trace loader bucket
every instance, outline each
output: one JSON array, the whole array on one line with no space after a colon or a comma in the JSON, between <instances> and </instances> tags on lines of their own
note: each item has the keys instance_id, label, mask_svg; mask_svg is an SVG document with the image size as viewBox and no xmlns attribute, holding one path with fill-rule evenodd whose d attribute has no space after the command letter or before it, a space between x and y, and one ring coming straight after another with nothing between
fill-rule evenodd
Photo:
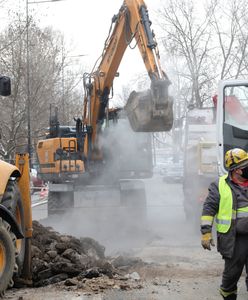
<instances>
[{"instance_id":1,"label":"loader bucket","mask_svg":"<svg viewBox=\"0 0 248 300\"><path fill-rule=\"evenodd\" d=\"M134 91L129 96L127 103L125 107L130 124L132 128L135 132L155 132L168 131L172 128L173 122L173 111L172 107L173 101L172 97L168 96L168 81L161 80L159 81L153 81L150 89L146 91L142 92L138 92Z\"/></svg>"}]
</instances>

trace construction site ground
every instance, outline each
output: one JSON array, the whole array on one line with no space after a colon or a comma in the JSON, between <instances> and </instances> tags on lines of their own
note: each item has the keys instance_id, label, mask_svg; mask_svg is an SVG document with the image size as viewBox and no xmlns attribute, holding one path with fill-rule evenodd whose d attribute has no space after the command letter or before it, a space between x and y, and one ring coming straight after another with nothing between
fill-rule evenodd
<instances>
[{"instance_id":1,"label":"construction site ground","mask_svg":"<svg viewBox=\"0 0 248 300\"><path fill-rule=\"evenodd\" d=\"M79 209L69 212L63 217L47 218L46 203L33 207L33 218L37 220L42 224L51 226L57 231L79 237L90 236L106 247L105 255L111 257L122 255L140 258L145 263L128 269L127 280L122 283L105 277L91 278L90 285L84 281L81 285L66 285L59 283L38 288L31 288L11 289L6 292L5 299L32 300L56 299L107 300L160 300L164 299L173 300L210 300L221 299L218 291L223 267L223 261L215 248L211 252L203 250L200 245L200 235L199 228L196 228L185 219L183 207L183 197L181 184L165 183L159 174L155 174L153 178L145 180L147 196L147 211L148 223L147 228L137 231L123 225L118 228L115 218L105 218L96 211L92 212L85 208ZM248 298L245 285L245 273L240 280L239 287L238 299L243 300ZM36 200L38 196L33 195L33 202L44 201ZM127 225L131 221L126 219Z\"/></svg>"}]
</instances>

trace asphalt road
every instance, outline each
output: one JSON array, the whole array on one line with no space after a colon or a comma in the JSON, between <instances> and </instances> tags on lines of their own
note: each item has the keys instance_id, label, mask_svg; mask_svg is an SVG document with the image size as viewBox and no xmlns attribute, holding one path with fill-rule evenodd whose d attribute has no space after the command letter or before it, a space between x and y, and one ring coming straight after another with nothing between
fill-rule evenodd
<instances>
[{"instance_id":1,"label":"asphalt road","mask_svg":"<svg viewBox=\"0 0 248 300\"><path fill-rule=\"evenodd\" d=\"M126 215L122 215L122 208L118 208L118 200L116 203L110 202L108 197L100 192L94 197L99 200L93 199L90 205L82 200L86 196L76 192L76 208L69 210L63 217L59 216L47 217L47 205L43 199L39 199L38 194L34 195L32 201L34 205L32 211L33 219L41 222L42 224L51 226L60 232L74 235L78 237L87 236L94 238L104 245L108 254L112 254L117 251L121 252L141 248L149 242L161 240L166 240L166 244L175 245L199 245L199 230L192 230L191 224L186 224L183 207L183 201L182 186L179 184L168 184L164 182L161 176L157 175L150 179L145 180L145 184L147 200L147 217L146 228L139 229L139 220L133 220ZM36 205L40 202L43 205Z\"/></svg>"}]
</instances>

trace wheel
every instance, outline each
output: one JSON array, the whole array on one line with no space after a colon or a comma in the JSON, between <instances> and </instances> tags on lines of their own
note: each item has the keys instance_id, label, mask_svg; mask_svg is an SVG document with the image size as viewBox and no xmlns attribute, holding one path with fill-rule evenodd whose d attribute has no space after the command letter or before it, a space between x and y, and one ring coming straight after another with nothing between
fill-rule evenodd
<instances>
[{"instance_id":1,"label":"wheel","mask_svg":"<svg viewBox=\"0 0 248 300\"><path fill-rule=\"evenodd\" d=\"M14 234L10 232L10 225L4 221L0 218L0 297L2 297L3 296L6 289L13 286L13 279L14 273L16 273L18 268L15 262L16 262L16 256L17 254L15 250L15 242L16 242Z\"/></svg>"},{"instance_id":2,"label":"wheel","mask_svg":"<svg viewBox=\"0 0 248 300\"><path fill-rule=\"evenodd\" d=\"M70 208L72 208L74 205L74 193L72 192L50 192L49 190L48 197L48 215L62 214L63 213Z\"/></svg>"},{"instance_id":3,"label":"wheel","mask_svg":"<svg viewBox=\"0 0 248 300\"><path fill-rule=\"evenodd\" d=\"M10 210L15 217L16 220L23 233L25 232L24 215L24 211L20 192L16 181L12 181L10 180L7 185L5 192L3 196L1 204L5 206L8 210ZM25 254L25 238L21 239L17 239L15 243L16 250L18 255L17 256L16 261L18 268L18 275L20 275L22 271L23 267L24 260Z\"/></svg>"}]
</instances>

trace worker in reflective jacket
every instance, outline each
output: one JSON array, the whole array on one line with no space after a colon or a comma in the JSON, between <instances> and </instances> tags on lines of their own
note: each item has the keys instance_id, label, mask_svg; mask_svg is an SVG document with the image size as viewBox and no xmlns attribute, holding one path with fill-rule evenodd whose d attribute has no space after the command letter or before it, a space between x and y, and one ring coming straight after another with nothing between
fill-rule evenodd
<instances>
[{"instance_id":1,"label":"worker in reflective jacket","mask_svg":"<svg viewBox=\"0 0 248 300\"><path fill-rule=\"evenodd\" d=\"M214 218L216 223L217 239L217 249L220 253L225 261L225 265L222 278L222 283L220 287L220 293L224 299L232 300L237 298L237 284L248 258L248 155L246 151L238 148L234 148L226 152L225 157L225 166L229 173L223 176L214 182L210 184L208 195L203 205L201 221L201 228L202 238L201 243L204 249L211 250L211 246L214 246L214 241L212 235L212 229Z\"/></svg>"}]
</instances>

